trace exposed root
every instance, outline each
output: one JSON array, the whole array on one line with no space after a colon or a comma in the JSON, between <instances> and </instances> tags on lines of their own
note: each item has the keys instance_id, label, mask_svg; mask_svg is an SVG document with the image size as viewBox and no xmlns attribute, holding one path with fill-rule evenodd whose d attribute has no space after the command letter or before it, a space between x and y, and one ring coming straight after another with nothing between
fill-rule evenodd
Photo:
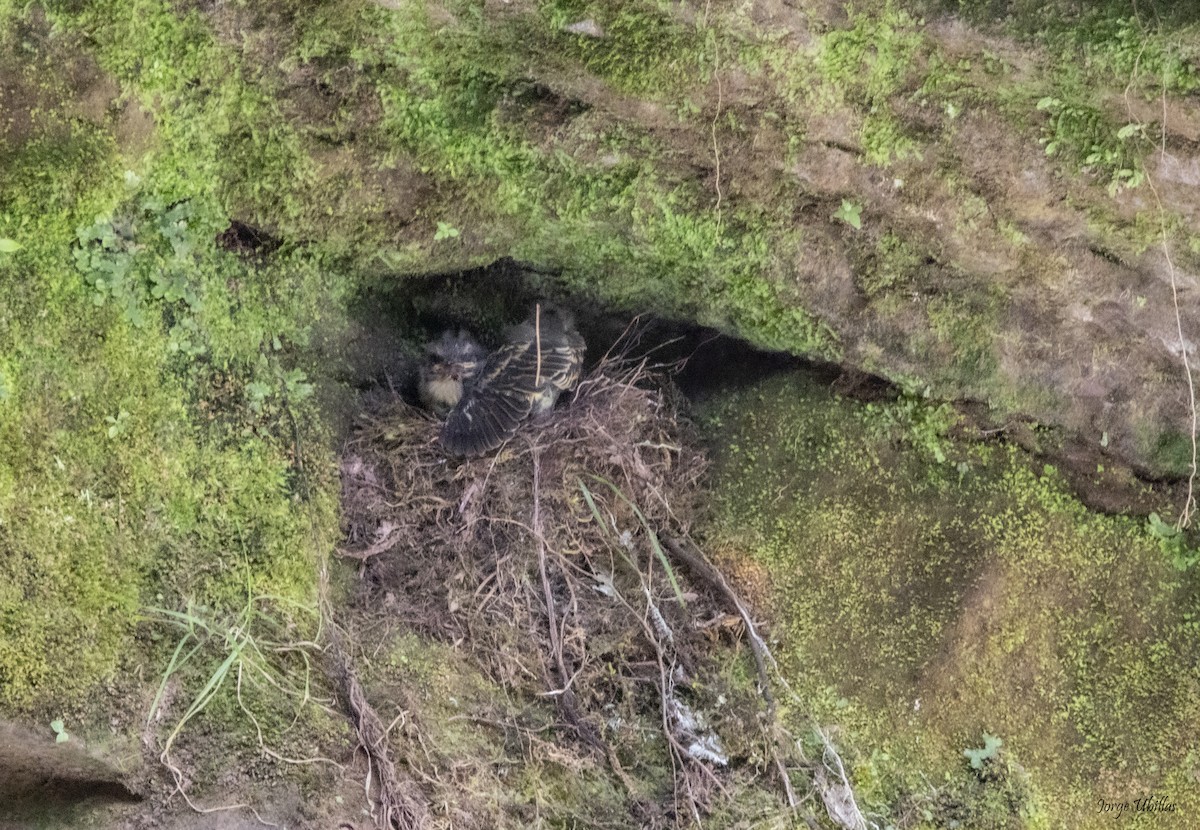
<instances>
[{"instance_id":1,"label":"exposed root","mask_svg":"<svg viewBox=\"0 0 1200 830\"><path fill-rule=\"evenodd\" d=\"M684 540L663 536L663 543L672 554L689 568L691 572L719 595L741 619L754 657L759 680L759 690L766 705L764 724L765 743L789 807L795 812L799 803L793 787L782 747L790 742L777 717L777 704L771 689L770 675L772 670L778 671L777 663L757 629L747 607L720 572L697 547Z\"/></svg>"},{"instance_id":2,"label":"exposed root","mask_svg":"<svg viewBox=\"0 0 1200 830\"><path fill-rule=\"evenodd\" d=\"M858 805L852 786L839 753L826 732L818 727L813 730L823 743L821 764L816 767L814 778L817 791L820 796L830 818L835 824L847 830L867 830L876 826L867 821Z\"/></svg>"},{"instance_id":3,"label":"exposed root","mask_svg":"<svg viewBox=\"0 0 1200 830\"><path fill-rule=\"evenodd\" d=\"M333 649L336 672L352 717L360 746L367 755L370 769L367 782L368 798L371 778L375 780L378 787L376 820L379 826L393 830L423 830L429 826L429 815L424 798L414 783L399 777L391 755L388 737L389 727L385 728L375 709L370 704L354 670L338 639L335 639Z\"/></svg>"}]
</instances>

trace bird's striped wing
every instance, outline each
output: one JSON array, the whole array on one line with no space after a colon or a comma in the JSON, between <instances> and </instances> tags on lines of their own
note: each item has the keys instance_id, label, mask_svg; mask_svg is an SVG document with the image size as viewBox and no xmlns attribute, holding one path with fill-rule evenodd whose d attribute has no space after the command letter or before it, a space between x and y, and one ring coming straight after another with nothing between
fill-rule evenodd
<instances>
[{"instance_id":1,"label":"bird's striped wing","mask_svg":"<svg viewBox=\"0 0 1200 830\"><path fill-rule=\"evenodd\" d=\"M441 442L449 453L461 456L475 456L484 454L498 447L516 432L520 425L530 414L532 398L526 385L520 380L526 376L523 366L530 343L514 343L501 348L489 358L482 371L467 388L458 405L450 412L441 434Z\"/></svg>"},{"instance_id":2,"label":"bird's striped wing","mask_svg":"<svg viewBox=\"0 0 1200 830\"><path fill-rule=\"evenodd\" d=\"M548 400L551 406L558 392L572 388L579 378L584 348L583 339L576 334L565 336L543 337L540 343L532 336L511 342L490 356L483 370L467 387L459 404L450 412L441 434L441 441L448 452L461 456L477 456L494 450L515 433L523 422Z\"/></svg>"},{"instance_id":3,"label":"bird's striped wing","mask_svg":"<svg viewBox=\"0 0 1200 830\"><path fill-rule=\"evenodd\" d=\"M574 387L579 380L585 351L584 340L576 333L572 332L559 340L552 348L547 349L544 341L542 345L541 364L542 381L549 384L559 391L566 391Z\"/></svg>"}]
</instances>

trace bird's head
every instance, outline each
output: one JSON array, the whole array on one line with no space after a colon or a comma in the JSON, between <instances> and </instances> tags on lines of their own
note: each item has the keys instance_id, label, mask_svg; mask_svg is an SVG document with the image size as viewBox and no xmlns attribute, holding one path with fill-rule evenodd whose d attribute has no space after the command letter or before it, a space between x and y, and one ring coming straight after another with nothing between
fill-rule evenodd
<instances>
[{"instance_id":1,"label":"bird's head","mask_svg":"<svg viewBox=\"0 0 1200 830\"><path fill-rule=\"evenodd\" d=\"M447 329L439 340L430 342L426 346L427 361L429 365L429 370L434 376L444 379L460 381L475 376L486 357L486 352L464 329L455 333Z\"/></svg>"},{"instance_id":2,"label":"bird's head","mask_svg":"<svg viewBox=\"0 0 1200 830\"><path fill-rule=\"evenodd\" d=\"M576 331L576 323L574 314L570 310L551 302L541 302L531 312L525 324L531 326L537 325L543 335L563 335Z\"/></svg>"}]
</instances>

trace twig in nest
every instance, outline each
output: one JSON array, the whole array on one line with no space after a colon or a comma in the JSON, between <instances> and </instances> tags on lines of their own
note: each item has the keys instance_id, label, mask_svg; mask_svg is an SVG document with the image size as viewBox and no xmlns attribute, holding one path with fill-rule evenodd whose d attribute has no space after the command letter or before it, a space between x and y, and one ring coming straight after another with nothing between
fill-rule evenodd
<instances>
[{"instance_id":1,"label":"twig in nest","mask_svg":"<svg viewBox=\"0 0 1200 830\"><path fill-rule=\"evenodd\" d=\"M535 445L531 445L533 476L533 535L537 542L538 561L551 643L551 655L558 669L560 686L557 695L559 705L568 721L588 744L601 749L605 748L596 731L579 713L576 696L572 688L574 677L566 668L556 609L547 567L547 550L541 519L540 476L540 449Z\"/></svg>"},{"instance_id":2,"label":"twig in nest","mask_svg":"<svg viewBox=\"0 0 1200 830\"><path fill-rule=\"evenodd\" d=\"M760 691L767 706L767 737L773 761L790 808L795 810L799 804L779 748L780 729L776 715L776 703L770 689L770 669L778 670L777 664L755 626L748 609L720 572L701 551L679 539L661 534L660 539L669 552L687 566L695 576L705 582L731 606L743 622L754 658L759 679Z\"/></svg>"},{"instance_id":3,"label":"twig in nest","mask_svg":"<svg viewBox=\"0 0 1200 830\"><path fill-rule=\"evenodd\" d=\"M353 551L343 548L337 548L337 552L340 556L364 561L374 556L387 552L395 546L400 536L399 530L392 526L380 540L362 551Z\"/></svg>"},{"instance_id":4,"label":"twig in nest","mask_svg":"<svg viewBox=\"0 0 1200 830\"><path fill-rule=\"evenodd\" d=\"M641 612L635 610L622 593L613 586L613 595L637 620L647 641L653 649L657 668L661 726L669 749L675 783L675 795L677 803L682 793L692 819L697 826L701 826L700 808L708 801L693 788L693 780L697 774L723 792L724 786L705 762L705 755L700 741L693 741L691 746L684 746L679 735L696 739L694 717L689 707L674 693L680 674L674 647L675 636L655 601L645 574L639 569L634 568L646 607ZM709 754L707 760L717 762L717 754Z\"/></svg>"}]
</instances>

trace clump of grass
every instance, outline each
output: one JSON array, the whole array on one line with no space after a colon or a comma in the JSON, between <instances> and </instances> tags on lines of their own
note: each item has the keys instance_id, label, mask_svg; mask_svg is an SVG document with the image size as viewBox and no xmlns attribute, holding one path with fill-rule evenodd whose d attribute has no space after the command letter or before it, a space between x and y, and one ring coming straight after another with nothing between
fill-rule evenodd
<instances>
[{"instance_id":1,"label":"clump of grass","mask_svg":"<svg viewBox=\"0 0 1200 830\"><path fill-rule=\"evenodd\" d=\"M323 684L313 673L317 642L289 639L289 631L295 632L297 617L317 617L316 608L286 598L249 594L242 608L228 615L188 603L183 611L156 607L145 608L146 619L152 624L167 625L183 632L164 670L147 717L148 729L169 717L171 724L161 739L159 759L173 777L176 789L194 809L203 812L244 808L256 812L250 804L232 804L198 808L188 787L199 769L185 770L171 753L187 727L220 700L234 698L237 716L244 717L253 726L258 751L278 761L300 763L283 755L271 746L306 717L308 708L329 704L314 694ZM173 698L193 679L200 687L182 709ZM319 760L338 766L333 760L308 758L303 763ZM283 711L291 706L290 717Z\"/></svg>"}]
</instances>

